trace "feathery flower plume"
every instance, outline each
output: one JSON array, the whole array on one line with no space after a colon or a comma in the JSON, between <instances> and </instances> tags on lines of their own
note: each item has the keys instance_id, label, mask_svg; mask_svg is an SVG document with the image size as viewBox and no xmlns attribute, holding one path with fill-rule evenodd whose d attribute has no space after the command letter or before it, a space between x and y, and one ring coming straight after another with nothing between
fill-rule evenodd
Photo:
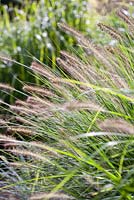
<instances>
[{"instance_id":1,"label":"feathery flower plume","mask_svg":"<svg viewBox=\"0 0 134 200\"><path fill-rule=\"evenodd\" d=\"M26 135L35 135L38 134L34 131L30 129L23 127L8 127L7 131L9 132L21 134Z\"/></svg>"},{"instance_id":2,"label":"feathery flower plume","mask_svg":"<svg viewBox=\"0 0 134 200\"><path fill-rule=\"evenodd\" d=\"M93 66L88 63L90 62L83 63L85 62L83 62L77 57L76 56L63 51L61 51L61 56L62 60L64 60L68 63L69 67L70 67L74 68L77 72L78 73L83 76L83 79L84 77L85 81L89 80L91 81L95 81L96 83L95 78L96 80L99 79L97 71Z\"/></svg>"},{"instance_id":3,"label":"feathery flower plume","mask_svg":"<svg viewBox=\"0 0 134 200\"><path fill-rule=\"evenodd\" d=\"M64 31L66 32L66 31L74 37L75 37L75 39L79 42L85 40L86 40L82 33L81 33L68 25L64 23L58 23L59 28Z\"/></svg>"},{"instance_id":4,"label":"feathery flower plume","mask_svg":"<svg viewBox=\"0 0 134 200\"><path fill-rule=\"evenodd\" d=\"M49 146L44 143L38 142L30 142L26 144L29 146L38 147L39 148L50 152L55 155L59 157L59 154L56 152L55 151L52 147Z\"/></svg>"},{"instance_id":5,"label":"feathery flower plume","mask_svg":"<svg viewBox=\"0 0 134 200\"><path fill-rule=\"evenodd\" d=\"M79 37L77 38L82 37L84 36L78 31L77 31L68 25L64 23L58 23L59 28L64 31L70 34L75 37Z\"/></svg>"},{"instance_id":6,"label":"feathery flower plume","mask_svg":"<svg viewBox=\"0 0 134 200\"><path fill-rule=\"evenodd\" d=\"M67 65L71 68L73 68L78 72L76 73L82 74L82 75L85 79L90 77L89 76L90 73L87 72L91 71L90 72L92 71L92 75L94 73L95 69L94 70L92 66L92 70L90 70L91 65L90 67L88 62L87 64L86 62L86 65L84 62L80 61L80 59L74 55L68 53L64 51L62 51L60 52L61 58L61 59L65 61L65 62L69 64Z\"/></svg>"},{"instance_id":7,"label":"feathery flower plume","mask_svg":"<svg viewBox=\"0 0 134 200\"><path fill-rule=\"evenodd\" d=\"M1 134L0 135L0 141L3 141L8 142L6 141L12 142L16 142L17 141L15 137L7 135Z\"/></svg>"},{"instance_id":8,"label":"feathery flower plume","mask_svg":"<svg viewBox=\"0 0 134 200\"><path fill-rule=\"evenodd\" d=\"M36 100L36 102L33 103L33 100L31 103L29 100L29 96L26 101L17 100L15 103L16 106L19 107L17 106L24 107L26 111L26 109L31 109L35 111L39 110L40 108L44 108L47 107L39 102L40 101L37 102L37 98L35 98Z\"/></svg>"},{"instance_id":9,"label":"feathery flower plume","mask_svg":"<svg viewBox=\"0 0 134 200\"><path fill-rule=\"evenodd\" d=\"M39 105L40 103L40 105L44 103L44 99L40 98L36 96L37 97L32 96L28 96L27 100L26 101L27 103L33 105L31 104L35 105Z\"/></svg>"},{"instance_id":10,"label":"feathery flower plume","mask_svg":"<svg viewBox=\"0 0 134 200\"><path fill-rule=\"evenodd\" d=\"M5 103L1 98L0 100L0 104L5 104Z\"/></svg>"},{"instance_id":11,"label":"feathery flower plume","mask_svg":"<svg viewBox=\"0 0 134 200\"><path fill-rule=\"evenodd\" d=\"M46 78L51 79L55 77L55 75L49 70L44 67L40 64L34 61L35 62L32 62L31 68L34 72L46 77Z\"/></svg>"},{"instance_id":12,"label":"feathery flower plume","mask_svg":"<svg viewBox=\"0 0 134 200\"><path fill-rule=\"evenodd\" d=\"M80 72L82 68L83 71L83 67L84 63L82 63L79 59L79 58L64 51L61 51L60 54L61 59L65 61L67 63L69 63L67 64Z\"/></svg>"},{"instance_id":13,"label":"feathery flower plume","mask_svg":"<svg viewBox=\"0 0 134 200\"><path fill-rule=\"evenodd\" d=\"M2 119L0 119L0 125L7 125L8 123L8 122Z\"/></svg>"},{"instance_id":14,"label":"feathery flower plume","mask_svg":"<svg viewBox=\"0 0 134 200\"><path fill-rule=\"evenodd\" d=\"M25 101L20 100L16 100L15 103L16 106L20 106L29 107L28 103Z\"/></svg>"},{"instance_id":15,"label":"feathery flower plume","mask_svg":"<svg viewBox=\"0 0 134 200\"><path fill-rule=\"evenodd\" d=\"M108 45L106 45L105 44L104 49L106 49L106 51L108 51L112 54L114 54L116 50L116 48L112 46Z\"/></svg>"},{"instance_id":16,"label":"feathery flower plume","mask_svg":"<svg viewBox=\"0 0 134 200\"><path fill-rule=\"evenodd\" d=\"M122 33L120 33L113 28L109 26L105 25L101 23L98 23L99 28L103 31L107 33L113 37L113 38L118 40L121 41L122 41L123 37L121 34Z\"/></svg>"},{"instance_id":17,"label":"feathery flower plume","mask_svg":"<svg viewBox=\"0 0 134 200\"><path fill-rule=\"evenodd\" d=\"M53 103L45 99L40 98L36 97L29 96L26 101L28 101L26 102L32 105L32 103L35 107L37 104L39 108L44 108L44 109L48 107L50 107L54 105Z\"/></svg>"},{"instance_id":18,"label":"feathery flower plume","mask_svg":"<svg viewBox=\"0 0 134 200\"><path fill-rule=\"evenodd\" d=\"M16 120L21 123L22 123L26 125L27 123L27 125L31 125L34 126L34 122L32 121L29 120L31 119L25 119L25 118L20 116L16 116L15 119ZM36 125L35 124L35 126L36 126Z\"/></svg>"},{"instance_id":19,"label":"feathery flower plume","mask_svg":"<svg viewBox=\"0 0 134 200\"><path fill-rule=\"evenodd\" d=\"M11 105L10 108L11 110L21 114L32 115L32 114L36 115L39 114L35 111L21 106L15 106Z\"/></svg>"},{"instance_id":20,"label":"feathery flower plume","mask_svg":"<svg viewBox=\"0 0 134 200\"><path fill-rule=\"evenodd\" d=\"M38 167L27 162L8 162L8 165L15 168L21 168L19 167L23 168L21 167L25 168L23 167L28 168L34 168Z\"/></svg>"},{"instance_id":21,"label":"feathery flower plume","mask_svg":"<svg viewBox=\"0 0 134 200\"><path fill-rule=\"evenodd\" d=\"M61 67L74 78L83 82L87 82L87 81L75 68L70 65L68 65L70 64L66 62L60 58L57 58L57 62L60 67Z\"/></svg>"},{"instance_id":22,"label":"feathery flower plume","mask_svg":"<svg viewBox=\"0 0 134 200\"><path fill-rule=\"evenodd\" d=\"M35 194L31 196L29 200L39 200L48 199L63 200L73 199L73 198L63 193L35 193Z\"/></svg>"},{"instance_id":23,"label":"feathery flower plume","mask_svg":"<svg viewBox=\"0 0 134 200\"><path fill-rule=\"evenodd\" d=\"M62 26L61 22L59 27L62 29L67 31L75 37L77 41L82 47L86 52L88 54L92 52L98 60L101 60L105 65L109 67L109 66L112 67L111 63L105 58L107 57L102 54L101 53L99 50L97 50L96 46L91 43L91 41L90 41L86 38L83 36L84 35L80 33L74 29L70 27L66 24L62 24L64 25Z\"/></svg>"},{"instance_id":24,"label":"feathery flower plume","mask_svg":"<svg viewBox=\"0 0 134 200\"><path fill-rule=\"evenodd\" d=\"M106 119L106 120L99 124L100 129L104 130L102 131L115 132L120 132L130 134L134 134L134 126L131 124L122 119Z\"/></svg>"},{"instance_id":25,"label":"feathery flower plume","mask_svg":"<svg viewBox=\"0 0 134 200\"><path fill-rule=\"evenodd\" d=\"M123 9L119 9L121 10L117 10L117 12L116 12L118 16L122 19L129 25L134 27L134 19L127 15L125 13Z\"/></svg>"},{"instance_id":26,"label":"feathery flower plume","mask_svg":"<svg viewBox=\"0 0 134 200\"><path fill-rule=\"evenodd\" d=\"M75 101L71 101L73 102L68 102L63 105L64 108L71 111L76 110L86 110L84 109L91 111L98 111L99 110L104 111L104 109L98 105L89 101L85 102Z\"/></svg>"},{"instance_id":27,"label":"feathery flower plume","mask_svg":"<svg viewBox=\"0 0 134 200\"><path fill-rule=\"evenodd\" d=\"M16 149L9 149L5 151L7 151L17 155L23 155L24 156L33 158L37 160L46 162L50 162L49 159L48 159L44 156L42 156L42 155L38 153L34 153L30 151L20 149L14 148Z\"/></svg>"},{"instance_id":28,"label":"feathery flower plume","mask_svg":"<svg viewBox=\"0 0 134 200\"><path fill-rule=\"evenodd\" d=\"M126 14L123 9L121 9L117 11L117 15L128 24L128 28L130 32L129 33L129 34L133 39L134 35L133 37L134 33L134 19L131 17L127 15Z\"/></svg>"},{"instance_id":29,"label":"feathery flower plume","mask_svg":"<svg viewBox=\"0 0 134 200\"><path fill-rule=\"evenodd\" d=\"M25 147L30 148L28 147L33 148L31 147L41 149L52 155L59 157L60 155L55 151L56 150L52 148L54 147L51 147L44 143L33 141L35 142L28 142L12 139L10 136L9 139L8 138L7 143L5 138L5 136L3 142L4 140L5 144L4 146L6 147L11 146L9 147L18 146ZM1 139L0 141L2 141Z\"/></svg>"},{"instance_id":30,"label":"feathery flower plume","mask_svg":"<svg viewBox=\"0 0 134 200\"><path fill-rule=\"evenodd\" d=\"M57 78L53 78L55 79L51 79L53 89L57 95L64 98L68 100L73 97L72 96L72 95L70 91L69 90L65 90L67 89L62 85L60 84L59 86L59 83L56 83L52 81Z\"/></svg>"},{"instance_id":31,"label":"feathery flower plume","mask_svg":"<svg viewBox=\"0 0 134 200\"><path fill-rule=\"evenodd\" d=\"M5 90L3 89L7 90L11 90L12 91L16 89L7 84L1 83L0 84L0 89L1 89Z\"/></svg>"},{"instance_id":32,"label":"feathery flower plume","mask_svg":"<svg viewBox=\"0 0 134 200\"><path fill-rule=\"evenodd\" d=\"M31 93L35 93L35 94L47 97L53 97L56 95L51 92L51 91L44 88L40 86L41 87L33 86L25 85L23 88L24 91Z\"/></svg>"},{"instance_id":33,"label":"feathery flower plume","mask_svg":"<svg viewBox=\"0 0 134 200\"><path fill-rule=\"evenodd\" d=\"M68 62L69 61L73 64L81 64L81 62L77 56L76 58L76 56L69 53L65 51L60 51L60 55L62 60L64 60Z\"/></svg>"},{"instance_id":34,"label":"feathery flower plume","mask_svg":"<svg viewBox=\"0 0 134 200\"><path fill-rule=\"evenodd\" d=\"M20 144L16 142L6 142L2 145L6 148L10 148L8 147L12 148L11 147L13 148L19 146Z\"/></svg>"}]
</instances>

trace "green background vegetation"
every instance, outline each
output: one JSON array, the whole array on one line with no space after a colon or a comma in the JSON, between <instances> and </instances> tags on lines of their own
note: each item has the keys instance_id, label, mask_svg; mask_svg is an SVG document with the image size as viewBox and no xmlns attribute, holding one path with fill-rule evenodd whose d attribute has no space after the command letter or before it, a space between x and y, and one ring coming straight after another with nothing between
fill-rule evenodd
<instances>
[{"instance_id":1,"label":"green background vegetation","mask_svg":"<svg viewBox=\"0 0 134 200\"><path fill-rule=\"evenodd\" d=\"M89 35L89 31L87 25L88 20L87 1L79 0L74 1L70 0L66 1L62 0L55 1L55 0L41 0L37 3L36 1L31 2L27 1L23 1L23 6L20 7L16 6L13 7L10 3L8 8L5 4L5 6L2 4L0 8L0 47L1 51L0 54L14 59L22 64L29 66L34 56L42 62L49 65L51 68L55 67L55 61L56 57L59 53L60 49L66 49L75 46L74 40L70 37L66 35L58 29L57 24L59 22L65 22L83 32ZM24 81L28 81L33 78L26 72L25 68L9 62L7 63L0 63L0 81L5 82L10 82L12 85L19 84L16 80L16 77Z\"/></svg>"}]
</instances>

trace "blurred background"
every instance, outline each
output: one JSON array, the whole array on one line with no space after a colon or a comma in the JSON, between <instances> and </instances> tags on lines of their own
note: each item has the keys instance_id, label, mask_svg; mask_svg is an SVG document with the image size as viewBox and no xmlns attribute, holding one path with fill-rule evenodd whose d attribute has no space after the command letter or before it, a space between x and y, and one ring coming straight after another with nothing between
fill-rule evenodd
<instances>
[{"instance_id":1,"label":"blurred background","mask_svg":"<svg viewBox=\"0 0 134 200\"><path fill-rule=\"evenodd\" d=\"M22 64L29 66L34 57L53 68L56 68L55 62L56 58L59 54L60 50L63 49L69 51L73 49L78 49L73 38L64 33L60 31L57 25L58 22L65 22L83 33L93 40L101 38L101 43L103 39L100 34L99 30L96 30L96 23L100 20L100 16L104 17L105 15L118 6L126 6L133 3L132 1L104 0L1 0L0 3L0 56L7 57L13 59ZM10 62L6 62L0 61L0 82L4 82L9 83L17 88L20 88L19 82L18 80L29 82L33 81L38 82L35 78L25 71L28 71L24 66Z\"/></svg>"},{"instance_id":2,"label":"blurred background","mask_svg":"<svg viewBox=\"0 0 134 200\"><path fill-rule=\"evenodd\" d=\"M55 67L55 60L61 49L67 50L71 47L76 46L74 40L70 37L66 35L58 29L57 24L59 22L65 22L83 32L88 35L90 31L88 27L89 20L88 19L88 4L87 0L36 0L2 0L0 8L0 55L14 59L22 64L29 66L34 56L38 59L51 67ZM0 82L5 82L14 85L18 83L16 79L17 78L24 81L28 81L33 78L27 73L26 74L26 69L22 66L17 65L10 62L0 62Z\"/></svg>"}]
</instances>

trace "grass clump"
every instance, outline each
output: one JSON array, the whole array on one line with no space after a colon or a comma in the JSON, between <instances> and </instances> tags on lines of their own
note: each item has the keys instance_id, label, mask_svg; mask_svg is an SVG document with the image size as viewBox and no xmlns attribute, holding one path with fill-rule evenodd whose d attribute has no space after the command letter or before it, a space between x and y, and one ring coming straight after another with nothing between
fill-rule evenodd
<instances>
[{"instance_id":1,"label":"grass clump","mask_svg":"<svg viewBox=\"0 0 134 200\"><path fill-rule=\"evenodd\" d=\"M31 70L38 75L39 80L42 84L38 87L33 84L24 84L23 88L26 99L24 102L17 99L15 105L9 105L3 102L4 109L9 110L10 117L1 120L1 132L0 139L2 147L1 166L1 181L3 185L0 190L7 192L7 189L13 195L15 191L20 195L20 199L104 199L102 200L115 199L130 200L134 198L134 180L133 176L134 172L133 166L134 144L134 118L133 113L134 109L133 82L134 84L133 55L133 18L127 16L123 9L117 12L118 17L125 22L126 30L122 33L107 25L99 24L100 28L116 41L116 46L111 46L107 45L103 46L94 44L82 34L71 27L63 23L59 23L59 27L66 32L76 38L78 43L81 48L81 54L75 55L62 51L60 58L57 58L57 69L54 70L41 63L37 60L31 64Z\"/></svg>"}]
</instances>

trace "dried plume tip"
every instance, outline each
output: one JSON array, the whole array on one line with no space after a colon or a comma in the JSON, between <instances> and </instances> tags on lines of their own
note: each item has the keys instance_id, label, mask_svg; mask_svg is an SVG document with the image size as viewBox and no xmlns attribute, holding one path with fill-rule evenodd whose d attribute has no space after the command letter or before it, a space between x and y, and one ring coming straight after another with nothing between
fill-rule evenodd
<instances>
[{"instance_id":1,"label":"dried plume tip","mask_svg":"<svg viewBox=\"0 0 134 200\"><path fill-rule=\"evenodd\" d=\"M113 38L117 40L122 41L123 37L121 34L121 33L118 32L118 31L111 27L103 24L102 23L98 23L99 28L103 31L107 33L113 37Z\"/></svg>"}]
</instances>

